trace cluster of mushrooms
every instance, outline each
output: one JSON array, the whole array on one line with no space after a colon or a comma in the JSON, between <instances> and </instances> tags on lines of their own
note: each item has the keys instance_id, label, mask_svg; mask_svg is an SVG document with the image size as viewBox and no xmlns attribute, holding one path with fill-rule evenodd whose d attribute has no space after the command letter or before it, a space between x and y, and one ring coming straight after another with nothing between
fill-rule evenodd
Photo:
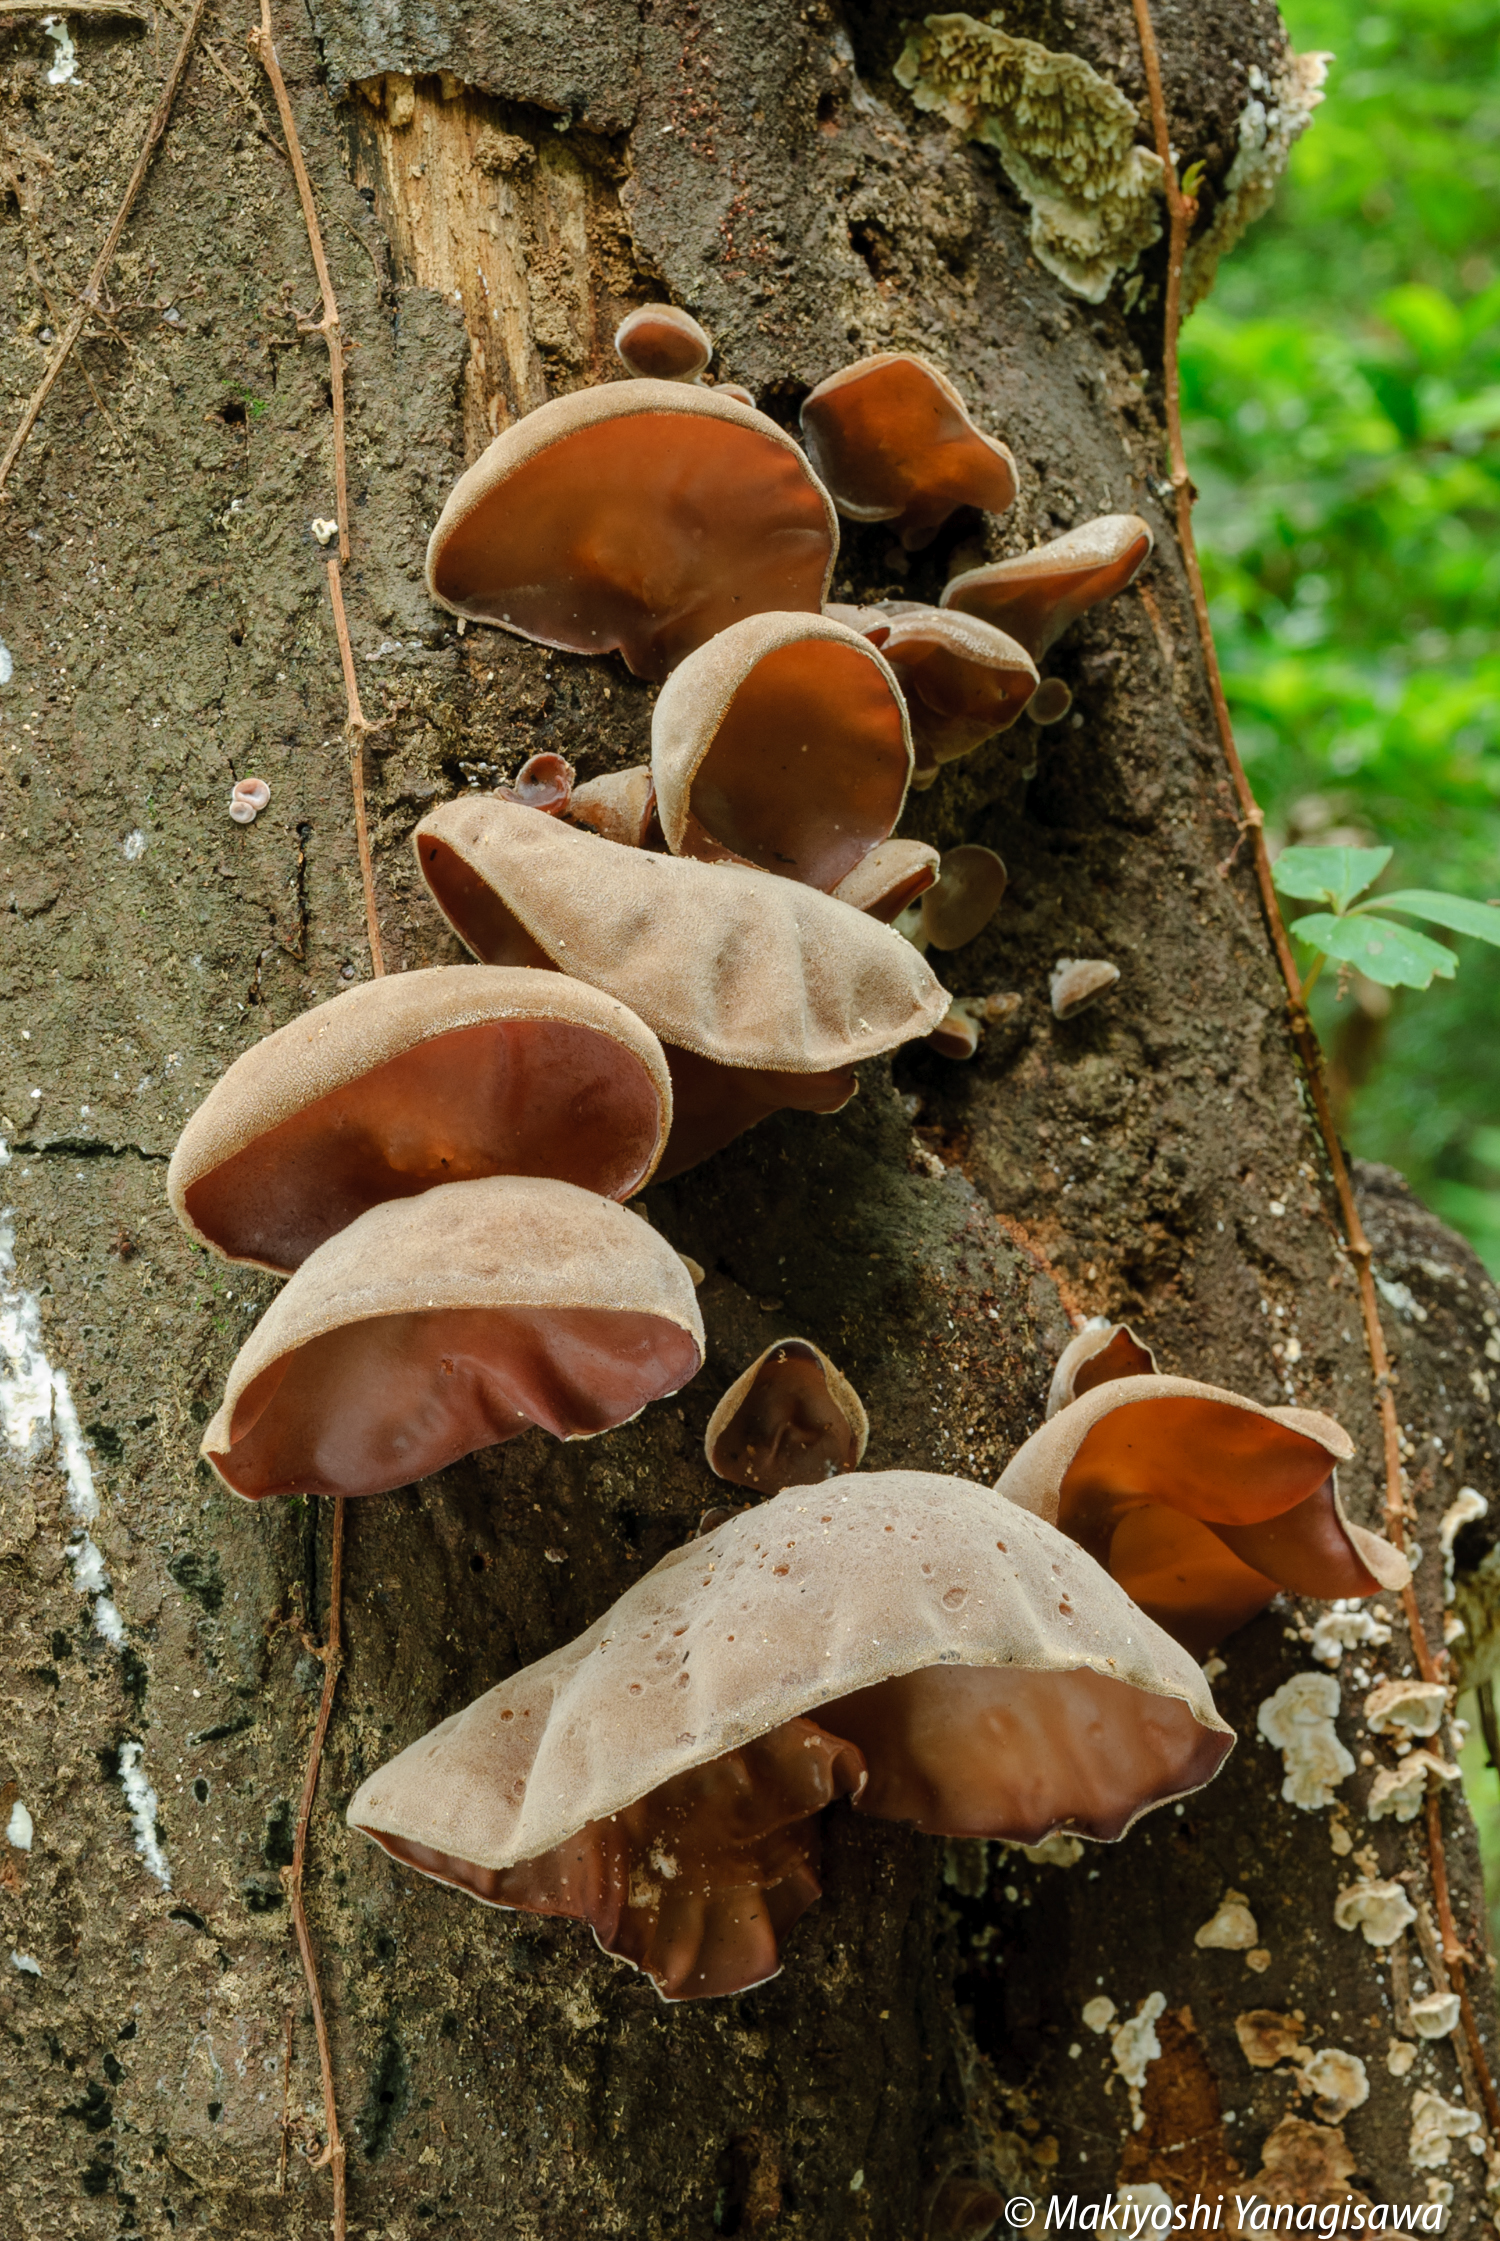
<instances>
[{"instance_id":1,"label":"cluster of mushrooms","mask_svg":"<svg viewBox=\"0 0 1500 2241\"><path fill-rule=\"evenodd\" d=\"M414 845L432 897L479 962L382 978L314 1008L240 1057L187 1125L168 1174L172 1206L200 1245L289 1280L237 1357L202 1452L241 1496L380 1494L535 1426L567 1440L614 1428L696 1376L705 1353L692 1267L626 1202L781 1108L834 1112L855 1092L857 1064L923 1035L964 1056L978 1024L953 1010L921 953L972 938L1004 892L998 857L893 839L905 795L1048 693L1036 664L1068 620L1128 582L1151 542L1135 518L1110 519L948 584L942 607L825 608L841 513L888 522L916 548L959 506L1007 507L1016 489L1010 453L976 429L948 381L917 358L882 353L831 377L803 406L806 454L740 391L702 386L709 341L684 313L650 305L624 322L617 345L633 378L554 400L503 434L455 487L428 548L429 586L455 612L573 652L619 651L634 674L658 680L650 765L578 786L562 757L534 756L508 788L453 800L418 825ZM1405 1581L1397 1551L1344 1518L1333 1475L1351 1444L1333 1421L1165 1375L1127 1329L1091 1324L1058 1363L1047 1418L994 1488L918 1471L861 1472L869 1425L859 1395L810 1341L778 1340L733 1383L708 1423L707 1463L751 1501L717 1511L578 1638L445 1721L360 1785L348 1818L398 1861L495 1906L579 1918L671 2000L740 1991L775 1974L789 1929L818 1896L821 1814L835 1802L941 1834L1037 1843L1059 1829L1103 1841L1212 1778L1232 1742L1197 1660L1278 1592L1357 1598Z\"/></svg>"}]
</instances>

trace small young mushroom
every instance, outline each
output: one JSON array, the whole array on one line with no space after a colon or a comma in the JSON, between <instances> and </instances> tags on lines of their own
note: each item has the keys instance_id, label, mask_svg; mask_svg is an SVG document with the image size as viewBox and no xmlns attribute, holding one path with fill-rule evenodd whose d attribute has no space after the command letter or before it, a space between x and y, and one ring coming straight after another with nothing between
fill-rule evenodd
<instances>
[{"instance_id":1,"label":"small young mushroom","mask_svg":"<svg viewBox=\"0 0 1500 2241\"><path fill-rule=\"evenodd\" d=\"M956 1062L974 1057L984 1026L999 1024L1013 1017L1020 1008L1022 999L1018 993L1006 992L987 996L958 998L951 1001L948 1012L925 1040L940 1055Z\"/></svg>"},{"instance_id":2,"label":"small young mushroom","mask_svg":"<svg viewBox=\"0 0 1500 2241\"><path fill-rule=\"evenodd\" d=\"M1038 662L1063 631L1087 609L1115 596L1129 585L1154 547L1151 530L1135 515L1107 515L1085 523L1024 555L967 571L950 580L941 595L941 606L977 616L1012 636Z\"/></svg>"},{"instance_id":3,"label":"small young mushroom","mask_svg":"<svg viewBox=\"0 0 1500 2241\"><path fill-rule=\"evenodd\" d=\"M446 967L385 976L318 1005L242 1053L190 1119L168 1165L167 1188L173 1210L194 1239L226 1257L285 1274L370 1207L448 1183L501 1173L557 1178L610 1198L628 1198L650 1179L670 1131L673 1106L665 1056L655 1035L623 1004L578 980L511 969Z\"/></svg>"},{"instance_id":4,"label":"small young mushroom","mask_svg":"<svg viewBox=\"0 0 1500 2241\"><path fill-rule=\"evenodd\" d=\"M937 875L939 852L926 843L902 839L889 839L875 847L832 891L837 899L890 925L930 888Z\"/></svg>"},{"instance_id":5,"label":"small young mushroom","mask_svg":"<svg viewBox=\"0 0 1500 2241\"><path fill-rule=\"evenodd\" d=\"M868 1442L868 1417L856 1391L824 1353L809 1341L793 1337L770 1345L733 1383L713 1411L705 1436L705 1456L716 1476L774 1495L791 1486L813 1485L857 1468Z\"/></svg>"},{"instance_id":6,"label":"small young mushroom","mask_svg":"<svg viewBox=\"0 0 1500 2241\"><path fill-rule=\"evenodd\" d=\"M753 393L743 385L730 381L722 381L715 384L717 394L729 397L751 409L756 409L757 401Z\"/></svg>"},{"instance_id":7,"label":"small young mushroom","mask_svg":"<svg viewBox=\"0 0 1500 2241\"><path fill-rule=\"evenodd\" d=\"M1007 730L1031 704L1037 688L1037 672L1029 654L1011 637L974 617L938 608L911 605L886 613L882 623L865 631L890 665L908 702L915 760L914 784L921 790L933 782L941 765L966 755L992 737Z\"/></svg>"},{"instance_id":8,"label":"small young mushroom","mask_svg":"<svg viewBox=\"0 0 1500 2241\"><path fill-rule=\"evenodd\" d=\"M201 1451L226 1484L249 1499L295 1494L367 1495L406 1485L538 1424L561 1440L592 1436L626 1421L693 1378L703 1359L703 1329L690 1276L672 1246L626 1208L564 1182L507 1176L438 1186L418 1198L377 1205L305 1260L245 1343L230 1371L224 1401L205 1434Z\"/></svg>"},{"instance_id":9,"label":"small young mushroom","mask_svg":"<svg viewBox=\"0 0 1500 2241\"><path fill-rule=\"evenodd\" d=\"M954 510L965 505L1000 514L1013 503L1017 485L1014 459L1008 447L978 430L953 384L927 361L907 353L881 351L832 375L810 392L801 409L801 428L810 459L841 513L858 522L890 521L908 551L927 546Z\"/></svg>"},{"instance_id":10,"label":"small young mushroom","mask_svg":"<svg viewBox=\"0 0 1500 2241\"><path fill-rule=\"evenodd\" d=\"M617 843L632 847L645 846L655 815L655 790L649 765L640 765L604 775L574 789L564 814L574 823Z\"/></svg>"},{"instance_id":11,"label":"small young mushroom","mask_svg":"<svg viewBox=\"0 0 1500 2241\"><path fill-rule=\"evenodd\" d=\"M1114 986L1120 978L1120 968L1106 960L1059 958L1050 976L1049 989L1051 1008L1058 1021L1070 1019L1085 1009Z\"/></svg>"},{"instance_id":12,"label":"small young mushroom","mask_svg":"<svg viewBox=\"0 0 1500 2241\"><path fill-rule=\"evenodd\" d=\"M241 824L251 823L268 804L271 797L269 785L263 780L251 777L238 780L233 787L229 804L229 813L232 820Z\"/></svg>"},{"instance_id":13,"label":"small young mushroom","mask_svg":"<svg viewBox=\"0 0 1500 2241\"><path fill-rule=\"evenodd\" d=\"M1072 706L1072 692L1065 682L1055 677L1048 677L1040 681L1031 699L1026 706L1025 712L1036 725L1045 727L1057 724L1068 714Z\"/></svg>"},{"instance_id":14,"label":"small young mushroom","mask_svg":"<svg viewBox=\"0 0 1500 2241\"><path fill-rule=\"evenodd\" d=\"M627 315L617 329L614 340L615 353L633 377L694 384L709 364L712 353L712 339L690 314L672 305L654 303L641 306Z\"/></svg>"},{"instance_id":15,"label":"small young mushroom","mask_svg":"<svg viewBox=\"0 0 1500 2241\"><path fill-rule=\"evenodd\" d=\"M1334 1465L1354 1453L1350 1438L1328 1416L1296 1408L1268 1408L1218 1388L1174 1377L1130 1373L1085 1390L1028 1440L1006 1469L996 1489L1013 1502L1055 1523L1101 1562L1150 1616L1199 1656L1249 1621L1281 1590L1322 1600L1365 1596L1405 1585L1410 1568L1390 1543L1347 1520L1337 1495Z\"/></svg>"},{"instance_id":16,"label":"small young mushroom","mask_svg":"<svg viewBox=\"0 0 1500 2241\"><path fill-rule=\"evenodd\" d=\"M427 582L433 598L453 612L563 650L593 655L618 649L635 675L659 681L687 654L733 622L764 610L819 612L838 548L834 508L796 444L768 418L713 389L641 378L582 390L552 399L504 431L454 485L428 543Z\"/></svg>"},{"instance_id":17,"label":"small young mushroom","mask_svg":"<svg viewBox=\"0 0 1500 2241\"><path fill-rule=\"evenodd\" d=\"M820 615L762 613L732 625L684 660L662 689L652 717L652 768L662 832L673 854L749 864L830 892L891 834L902 810L913 763L906 707L889 667L867 639Z\"/></svg>"},{"instance_id":18,"label":"small young mushroom","mask_svg":"<svg viewBox=\"0 0 1500 2241\"><path fill-rule=\"evenodd\" d=\"M605 991L638 1013L668 1047L674 1102L672 1131L659 1175L679 1174L778 1108L835 1112L856 1092L855 1065L930 1031L949 1001L920 955L893 930L802 883L732 864L711 865L626 847L494 797L466 796L427 816L413 837L427 887L455 931L482 961L557 967Z\"/></svg>"},{"instance_id":19,"label":"small young mushroom","mask_svg":"<svg viewBox=\"0 0 1500 2241\"><path fill-rule=\"evenodd\" d=\"M551 752L532 755L521 767L513 781L497 790L506 798L553 815L568 815L574 788L575 773L572 765L562 756Z\"/></svg>"},{"instance_id":20,"label":"small young mushroom","mask_svg":"<svg viewBox=\"0 0 1500 2241\"><path fill-rule=\"evenodd\" d=\"M1118 1378L1156 1373L1155 1355L1124 1325L1115 1324L1103 1317L1091 1320L1072 1338L1059 1357L1049 1391L1045 1415L1050 1419L1085 1392Z\"/></svg>"},{"instance_id":21,"label":"small young mushroom","mask_svg":"<svg viewBox=\"0 0 1500 2241\"><path fill-rule=\"evenodd\" d=\"M935 1833L1038 1844L1059 1828L1109 1842L1144 1813L1211 1780L1233 1740L1195 1663L1138 1612L1098 1568L1053 1530L966 1481L896 1470L795 1487L722 1523L671 1553L572 1644L505 1681L361 1783L348 1819L397 1859L492 1904L587 1920L601 1946L645 1971L667 2001L739 1991L776 1973L786 1933L818 1894L818 1814L834 1800Z\"/></svg>"},{"instance_id":22,"label":"small young mushroom","mask_svg":"<svg viewBox=\"0 0 1500 2241\"><path fill-rule=\"evenodd\" d=\"M998 854L982 845L965 843L943 854L937 880L921 898L921 931L926 944L945 952L956 950L979 936L998 908L1007 887L1007 869Z\"/></svg>"}]
</instances>

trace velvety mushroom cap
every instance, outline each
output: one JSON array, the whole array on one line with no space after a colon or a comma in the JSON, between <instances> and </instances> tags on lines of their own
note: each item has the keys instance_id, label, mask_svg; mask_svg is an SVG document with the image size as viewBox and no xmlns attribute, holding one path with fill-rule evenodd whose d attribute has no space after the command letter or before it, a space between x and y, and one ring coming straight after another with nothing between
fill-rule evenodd
<instances>
[{"instance_id":1,"label":"velvety mushroom cap","mask_svg":"<svg viewBox=\"0 0 1500 2241\"><path fill-rule=\"evenodd\" d=\"M651 1401L681 1388L702 1364L703 1330L690 1275L674 1250L635 1213L569 1183L510 1176L438 1186L420 1197L375 1206L313 1253L288 1283L239 1352L201 1451L230 1487L251 1499L278 1494L369 1494L403 1486L538 1424L562 1440L591 1436L630 1419Z\"/></svg>"},{"instance_id":2,"label":"velvety mushroom cap","mask_svg":"<svg viewBox=\"0 0 1500 2241\"><path fill-rule=\"evenodd\" d=\"M1031 552L960 574L949 582L942 593L942 607L972 614L1009 634L1037 661L1072 622L1091 606L1114 597L1129 585L1154 546L1147 523L1135 515L1107 515L1083 524Z\"/></svg>"},{"instance_id":3,"label":"velvety mushroom cap","mask_svg":"<svg viewBox=\"0 0 1500 2241\"><path fill-rule=\"evenodd\" d=\"M710 865L627 848L492 797L454 800L422 821L413 837L424 878L452 927L482 960L558 966L635 1008L667 1045L674 1090L674 1128L659 1174L675 1174L782 1104L805 1102L809 1110L836 1110L854 1091L853 1066L928 1031L946 1007L946 996L917 952L892 930L803 884L732 864ZM713 1141L703 1132L714 1114L723 1132Z\"/></svg>"},{"instance_id":4,"label":"velvety mushroom cap","mask_svg":"<svg viewBox=\"0 0 1500 2241\"><path fill-rule=\"evenodd\" d=\"M895 674L908 705L917 768L924 773L963 756L1010 727L1025 709L1037 688L1037 670L1030 656L1013 638L975 617L938 608L915 608L891 615L886 628L876 625L868 631Z\"/></svg>"},{"instance_id":5,"label":"velvety mushroom cap","mask_svg":"<svg viewBox=\"0 0 1500 2241\"><path fill-rule=\"evenodd\" d=\"M1049 1389L1046 1414L1049 1419L1083 1393L1118 1378L1156 1373L1155 1355L1126 1327L1099 1317L1078 1331L1060 1355Z\"/></svg>"},{"instance_id":6,"label":"velvety mushroom cap","mask_svg":"<svg viewBox=\"0 0 1500 2241\"><path fill-rule=\"evenodd\" d=\"M833 1795L935 1832L1038 1842L1057 1827L1112 1840L1145 1811L1207 1782L1233 1742L1196 1665L1063 1536L971 1483L922 1473L886 1471L784 1492L673 1552L577 1640L499 1685L363 1782L348 1818L395 1856L493 1903L588 1919L601 1944L647 1970L667 1999L742 1989L776 1971L779 1939L817 1891L816 1814Z\"/></svg>"},{"instance_id":7,"label":"velvety mushroom cap","mask_svg":"<svg viewBox=\"0 0 1500 2241\"><path fill-rule=\"evenodd\" d=\"M890 839L878 845L833 891L836 898L890 925L935 882L940 859L937 850L926 843L903 839Z\"/></svg>"},{"instance_id":8,"label":"velvety mushroom cap","mask_svg":"<svg viewBox=\"0 0 1500 2241\"><path fill-rule=\"evenodd\" d=\"M1049 977L1050 1002L1055 1017L1061 1021L1074 1017L1114 987L1120 978L1120 969L1108 960L1060 958Z\"/></svg>"},{"instance_id":9,"label":"velvety mushroom cap","mask_svg":"<svg viewBox=\"0 0 1500 2241\"><path fill-rule=\"evenodd\" d=\"M652 718L652 768L662 832L673 854L746 863L829 892L891 834L901 812L913 763L905 703L889 668L867 638L821 616L776 613L752 616L724 631L683 661L659 694Z\"/></svg>"},{"instance_id":10,"label":"velvety mushroom cap","mask_svg":"<svg viewBox=\"0 0 1500 2241\"><path fill-rule=\"evenodd\" d=\"M1083 1392L1028 1440L1003 1474L996 1491L1059 1527L1098 1559L1158 1623L1199 1656L1262 1610L1279 1588L1324 1600L1402 1587L1410 1575L1406 1562L1388 1542L1347 1520L1337 1496L1333 1465L1353 1454L1352 1441L1331 1418L1298 1408L1266 1408L1235 1394L1180 1378L1132 1374Z\"/></svg>"},{"instance_id":11,"label":"velvety mushroom cap","mask_svg":"<svg viewBox=\"0 0 1500 2241\"><path fill-rule=\"evenodd\" d=\"M411 1197L440 1184L499 1174L551 1177L612 1198L627 1198L649 1180L666 1141L673 1110L665 1057L655 1035L618 1001L575 979L511 969L447 967L386 976L321 1004L251 1047L230 1068L187 1124L167 1170L170 1204L192 1236L226 1257L287 1274L351 1221L382 1202Z\"/></svg>"},{"instance_id":12,"label":"velvety mushroom cap","mask_svg":"<svg viewBox=\"0 0 1500 2241\"><path fill-rule=\"evenodd\" d=\"M655 810L654 786L649 766L643 765L604 775L574 789L565 813L570 821L624 846L644 846Z\"/></svg>"},{"instance_id":13,"label":"velvety mushroom cap","mask_svg":"<svg viewBox=\"0 0 1500 2241\"><path fill-rule=\"evenodd\" d=\"M428 543L427 580L432 597L455 613L567 651L593 655L618 650L636 675L660 680L690 651L744 616L770 610L818 612L837 553L837 528L832 506L795 443L766 417L715 391L669 382L639 380L586 389L550 401L502 433L456 483Z\"/></svg>"},{"instance_id":14,"label":"velvety mushroom cap","mask_svg":"<svg viewBox=\"0 0 1500 2241\"><path fill-rule=\"evenodd\" d=\"M1008 876L1003 862L996 852L977 844L965 843L941 857L938 880L923 896L921 906L922 935L930 945L945 952L955 950L976 938L992 918L1005 894Z\"/></svg>"},{"instance_id":15,"label":"velvety mushroom cap","mask_svg":"<svg viewBox=\"0 0 1500 2241\"><path fill-rule=\"evenodd\" d=\"M957 391L941 372L919 357L904 353L877 353L830 376L812 391L801 408L802 435L815 468L842 513L856 521L893 521L904 545L913 550L928 544L951 513L964 505L999 514L1012 504L1017 488L1014 458L1006 446L977 429Z\"/></svg>"},{"instance_id":16,"label":"velvety mushroom cap","mask_svg":"<svg viewBox=\"0 0 1500 2241\"><path fill-rule=\"evenodd\" d=\"M652 303L630 312L618 327L614 340L617 355L633 376L672 382L693 382L706 369L712 354L712 343L705 329L685 311L671 305Z\"/></svg>"},{"instance_id":17,"label":"velvety mushroom cap","mask_svg":"<svg viewBox=\"0 0 1500 2241\"><path fill-rule=\"evenodd\" d=\"M793 1337L772 1344L737 1378L715 1408L705 1434L705 1456L716 1475L766 1494L818 1483L856 1468L868 1446L868 1417L857 1392L827 1356L810 1341Z\"/></svg>"}]
</instances>

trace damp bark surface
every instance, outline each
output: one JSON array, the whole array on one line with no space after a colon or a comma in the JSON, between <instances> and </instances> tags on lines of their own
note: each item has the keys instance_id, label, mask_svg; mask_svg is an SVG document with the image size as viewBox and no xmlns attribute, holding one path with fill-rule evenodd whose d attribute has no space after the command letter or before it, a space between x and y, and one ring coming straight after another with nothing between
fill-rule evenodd
<instances>
[{"instance_id":1,"label":"damp bark surface","mask_svg":"<svg viewBox=\"0 0 1500 2241\"><path fill-rule=\"evenodd\" d=\"M929 352L1019 458L1021 497L1003 520L960 517L915 557L878 527L846 528L835 598L935 597L946 577L1110 510L1144 513L1159 541L1140 587L1073 628L1047 663L1074 694L1063 726L1020 725L913 798L905 833L999 850L1011 888L985 935L943 963L955 994L1022 996L967 1066L919 1049L863 1070L859 1097L836 1119L786 1114L645 1200L650 1220L705 1268L706 1369L678 1400L576 1447L532 1435L348 1513L343 1671L306 1877L350 2156L350 2232L393 2241L740 2235L871 2241L989 2230L1007 2197L1112 2199L1119 2182L1218 2195L1277 2170L1407 2204L1452 2185L1456 2231L1478 2229L1485 2165L1455 2139L1447 2163L1412 2165L1416 2092L1464 2105L1452 2040L1389 2073L1400 2000L1433 1988L1415 1931L1392 1964L1333 1921L1335 1895L1364 1868L1429 1902L1421 1824L1367 1823L1360 1654L1337 1667L1353 1773L1321 1812L1289 1805L1256 1706L1312 1660L1314 1608L1282 1601L1225 1646L1216 1692L1241 1744L1212 1788L1068 1867L828 1813L822 1898L791 1935L781 1976L747 1996L671 2009L577 1925L491 1912L413 1876L344 1828L344 1804L367 1771L486 1688L582 1629L721 1498L701 1451L713 1404L771 1339L801 1332L835 1359L870 1407L868 1461L993 1479L1038 1421L1075 1314L1127 1316L1166 1369L1337 1415L1359 1443L1342 1492L1355 1519L1380 1523L1379 1430L1354 1289L1212 723L1160 475L1160 249L1131 297L1081 303L1031 257L1027 210L991 153L912 105L893 73L906 31L894 5L316 6L276 25L350 343L351 627L363 702L379 904L391 970L461 961L414 871L408 834L434 804L556 750L588 778L645 759L652 694L613 660L575 660L450 620L424 595L422 548L447 488L494 431L548 397L615 374L608 339L625 308L670 296L716 336L715 376L746 383L785 426L810 385L864 350ZM368 973L324 540L334 510L327 356L296 324L317 294L292 179L240 14L213 8L98 312L11 478L0 519L8 683L0 692L0 1190L13 1247L3 1302L18 1353L0 1454L1 1819L24 1805L33 1841L0 1845L0 2205L18 2236L313 2236L329 2230L316 2051L281 1884L318 1690L330 1520L315 1504L238 1504L195 1458L230 1362L275 1285L194 1252L165 1206L165 1161L185 1117L239 1050ZM179 32L168 16L69 18L76 73L35 18L0 28L0 388L13 426L107 226ZM1441 1639L1440 1518L1464 1485L1496 1493L1497 1300L1476 1261L1382 1170L1361 1177L1396 1366L1423 1610ZM1272 10L1227 0L1158 11L1177 146L1222 184L1253 87L1285 62ZM1369 2099L1324 2129L1292 2063L1252 2070L1233 2025L1250 2008L1297 2015L1304 2043L1361 2057ZM1128 6L1020 8L1006 25L1145 97ZM1492 2034L1477 1858L1462 1801L1446 1794L1449 1864L1483 2032ZM1055 1021L1046 984L1059 956L1113 960L1119 984L1077 1019ZM1121 2021L1161 2004L1139 2087L1081 2011L1103 1995ZM1260 1942L1248 1953L1193 1942L1230 1888L1245 1894ZM229 788L254 775L272 791L253 825L230 822ZM1494 1537L1475 1523L1456 1552L1471 1573ZM1385 1671L1412 1662L1396 1607Z\"/></svg>"}]
</instances>

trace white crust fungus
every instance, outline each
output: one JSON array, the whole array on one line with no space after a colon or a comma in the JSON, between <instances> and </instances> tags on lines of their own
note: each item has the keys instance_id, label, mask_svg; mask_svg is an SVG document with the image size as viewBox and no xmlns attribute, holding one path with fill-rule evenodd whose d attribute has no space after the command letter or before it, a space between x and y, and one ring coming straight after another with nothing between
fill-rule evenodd
<instances>
[{"instance_id":1,"label":"white crust fungus","mask_svg":"<svg viewBox=\"0 0 1500 2241\"><path fill-rule=\"evenodd\" d=\"M1342 1930L1360 1929L1367 1943L1378 1948L1392 1946L1408 1926L1417 1919L1416 1911L1401 1883L1365 1878L1340 1890L1334 1905L1334 1922Z\"/></svg>"},{"instance_id":2,"label":"white crust fungus","mask_svg":"<svg viewBox=\"0 0 1500 2241\"><path fill-rule=\"evenodd\" d=\"M1355 1760L1339 1740L1334 1725L1341 1699L1339 1684L1331 1674L1303 1673L1293 1676L1260 1705L1257 1717L1258 1732L1282 1752L1284 1765L1283 1798L1306 1812L1332 1805L1335 1788L1354 1772Z\"/></svg>"}]
</instances>

